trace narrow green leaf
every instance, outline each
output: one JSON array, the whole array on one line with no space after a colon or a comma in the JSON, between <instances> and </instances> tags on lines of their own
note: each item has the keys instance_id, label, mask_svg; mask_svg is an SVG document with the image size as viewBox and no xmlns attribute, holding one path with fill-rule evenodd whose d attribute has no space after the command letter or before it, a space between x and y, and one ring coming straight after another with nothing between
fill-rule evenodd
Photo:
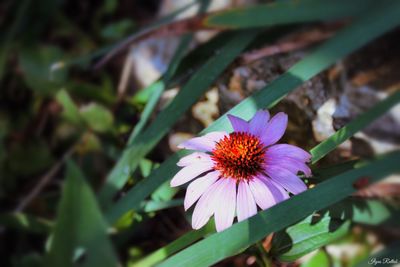
<instances>
[{"instance_id":1,"label":"narrow green leaf","mask_svg":"<svg viewBox=\"0 0 400 267\"><path fill-rule=\"evenodd\" d=\"M400 152L396 152L378 158L371 161L357 164L356 169L346 172L320 184L313 188L291 198L262 212L246 220L236 224L222 232L214 234L201 241L200 241L178 253L159 265L164 267L171 266L209 266L225 258L233 255L260 240L269 234L281 230L298 221L315 211L320 210L341 200L355 191L353 183L363 176L367 175L371 178L371 182L375 182L396 171L400 171Z\"/></svg>"},{"instance_id":2,"label":"narrow green leaf","mask_svg":"<svg viewBox=\"0 0 400 267\"><path fill-rule=\"evenodd\" d=\"M134 171L137 165L137 161L151 150L154 146L170 128L182 112L192 105L195 100L200 96L199 91L192 88L202 87L204 83L210 85L212 81L216 78L212 75L197 73L186 85L171 105L158 116L156 120L144 133L142 138L138 137L137 144L134 144L135 148L125 151L121 159L112 171L107 180L107 183L100 193L100 199L104 207L107 207L112 196L116 191L121 188L128 178L130 173ZM350 44L350 49L338 49L337 53L326 54L325 50L323 55L316 53L314 57L310 57L308 62L304 64L314 64L318 70L317 73L332 64L339 57L343 56L366 42L361 38L354 40L354 48ZM299 85L304 81L315 75L314 71L305 71L302 66L291 68L291 72L286 73L286 79L277 79L283 81L282 88L290 88L282 90L283 95L293 89L291 85ZM229 60L223 59L228 63L234 59L234 53L231 52L228 45L221 49L221 53L204 65L202 70L215 68L218 65L210 64L212 62L218 62L219 58L223 58L223 54L229 52ZM236 51L243 49L249 42L238 43ZM244 36L240 37L241 41L245 40L250 41L254 36L254 31L251 36ZM250 100L258 103L265 99L261 97ZM326 49L330 49L329 45L336 47L336 43L328 43ZM351 36L347 33L341 35L354 38L354 32L353 31ZM367 38L374 38L373 32L367 35ZM279 97L273 96L273 102L279 100ZM355 36L360 35L366 34L362 32L355 34ZM322 13L318 13L319 17L324 17ZM279 87L281 87L277 81L275 84ZM240 104L249 104L245 101ZM222 70L214 72L219 74ZM187 90L190 86L191 90ZM212 126L208 128L212 130ZM204 87L201 92L204 92Z\"/></svg>"},{"instance_id":3,"label":"narrow green leaf","mask_svg":"<svg viewBox=\"0 0 400 267\"><path fill-rule=\"evenodd\" d=\"M164 209L180 206L183 204L183 199L172 199L174 200L164 201L147 201L144 203L143 204L143 211L146 212L152 212Z\"/></svg>"},{"instance_id":4,"label":"narrow green leaf","mask_svg":"<svg viewBox=\"0 0 400 267\"><path fill-rule=\"evenodd\" d=\"M114 40L114 41L124 37L130 30L130 33L135 26L135 23L130 19L122 19L120 20L106 24L103 28L100 33L101 37L107 40Z\"/></svg>"},{"instance_id":5,"label":"narrow green leaf","mask_svg":"<svg viewBox=\"0 0 400 267\"><path fill-rule=\"evenodd\" d=\"M293 1L263 4L228 10L210 15L205 19L204 24L211 27L221 27L233 29L239 28L258 27L282 24L295 23L319 20L330 20L362 14L369 6L374 1L358 0L352 1L340 0L332 1L310 0L302 0L298 1Z\"/></svg>"},{"instance_id":6,"label":"narrow green leaf","mask_svg":"<svg viewBox=\"0 0 400 267\"><path fill-rule=\"evenodd\" d=\"M181 84L180 80L181 81L186 79L193 75L197 69L201 66L211 57L215 55L216 51L220 50L226 42L228 40L238 33L234 31L227 31L219 34L207 42L199 45L196 49L192 49L182 60L177 69L175 74L171 79L167 87L172 88L177 86ZM277 35L282 36L281 29L279 29L279 34L273 34ZM271 39L270 35L269 33L267 39ZM258 38L258 35L255 40L255 42Z\"/></svg>"},{"instance_id":7,"label":"narrow green leaf","mask_svg":"<svg viewBox=\"0 0 400 267\"><path fill-rule=\"evenodd\" d=\"M279 232L275 234L272 243L271 254L277 257L282 261L292 262L304 255L334 241L347 234L350 225L350 221L344 221L332 218L327 214L321 218L312 215L300 222L294 225L289 227L284 231Z\"/></svg>"},{"instance_id":8,"label":"narrow green leaf","mask_svg":"<svg viewBox=\"0 0 400 267\"><path fill-rule=\"evenodd\" d=\"M114 223L121 216L130 210L140 209L140 203L147 197L163 183L169 179L175 173L180 169L176 165L176 163L180 157L189 154L189 152L183 151L179 151L162 164L159 168L155 169L150 176L145 179L141 180L138 184L129 191L128 194L115 204L110 209L106 210L105 216L109 223ZM168 173L165 171L168 170Z\"/></svg>"},{"instance_id":9,"label":"narrow green leaf","mask_svg":"<svg viewBox=\"0 0 400 267\"><path fill-rule=\"evenodd\" d=\"M187 49L192 41L193 34L187 34L181 37L180 42L174 54L166 72L163 76L161 81L158 81L151 85L150 86L155 88L152 93L150 99L147 103L140 117L140 119L130 137L128 141L128 146L136 141L136 137L141 133L149 119L157 104L166 86L169 82L176 72L179 65L185 54ZM198 13L201 13L205 11L209 5L210 1L201 1Z\"/></svg>"},{"instance_id":10,"label":"narrow green leaf","mask_svg":"<svg viewBox=\"0 0 400 267\"><path fill-rule=\"evenodd\" d=\"M394 1L386 2L385 0L386 5L378 6L369 13L359 19L319 47L316 51L293 66L289 70L260 91L247 98L230 110L227 114L235 115L247 120L251 118L258 109L272 106L289 92L293 90L309 79L316 75L331 65L339 59L345 56L364 45L375 38L399 24L400 20L398 14L400 11L400 2ZM168 159L146 179L139 183L132 189L119 201L107 211L107 218L111 223L127 211L138 207L136 203L140 203L156 189L161 184L171 178L178 170L176 163L180 157L187 153L180 150L179 154L175 154ZM202 133L231 129L230 124L225 114L208 127ZM128 175L130 170L128 163L120 166L118 170L127 172L123 175Z\"/></svg>"},{"instance_id":11,"label":"narrow green leaf","mask_svg":"<svg viewBox=\"0 0 400 267\"><path fill-rule=\"evenodd\" d=\"M366 112L357 117L353 121L342 128L334 134L314 148L310 152L312 155L312 163L316 162L349 138L359 131L384 114L400 101L400 92L397 92L382 101Z\"/></svg>"},{"instance_id":12,"label":"narrow green leaf","mask_svg":"<svg viewBox=\"0 0 400 267\"><path fill-rule=\"evenodd\" d=\"M367 13L339 32L332 38L324 43L311 54L300 61L290 68L287 72L280 76L258 92L245 99L226 113L238 116L244 119L249 120L259 108L271 108L288 93L330 66L340 59L346 56L362 46L386 32L394 28L400 23L400 19L397 15L400 10L399 1L388 1L378 3L377 5ZM225 114L208 127L201 133L231 129L230 123Z\"/></svg>"},{"instance_id":13,"label":"narrow green leaf","mask_svg":"<svg viewBox=\"0 0 400 267\"><path fill-rule=\"evenodd\" d=\"M156 166L156 164L150 160L149 160L145 158L141 160L139 164L140 173L142 177L147 177Z\"/></svg>"},{"instance_id":14,"label":"narrow green leaf","mask_svg":"<svg viewBox=\"0 0 400 267\"><path fill-rule=\"evenodd\" d=\"M133 144L140 133L141 133L149 119L157 104L162 94L165 89L166 85L175 73L179 64L183 57L192 39L192 34L188 34L181 37L180 43L171 61L165 74L161 80L154 83L150 85L152 93L140 117L140 118L128 140L128 145Z\"/></svg>"},{"instance_id":15,"label":"narrow green leaf","mask_svg":"<svg viewBox=\"0 0 400 267\"><path fill-rule=\"evenodd\" d=\"M130 267L142 267L153 266L157 263L161 261L180 250L181 248L189 245L198 240L208 233L212 232L214 227L215 228L213 224L208 224L201 229L197 231L192 231L182 236L166 246L162 248L157 250L131 265Z\"/></svg>"},{"instance_id":16,"label":"narrow green leaf","mask_svg":"<svg viewBox=\"0 0 400 267\"><path fill-rule=\"evenodd\" d=\"M376 225L384 223L388 225L399 225L395 222L398 222L400 217L400 212L397 208L377 200L367 200L354 198L350 198L338 203L333 206L318 212L318 213L323 215L329 212L329 216L336 219L345 220L349 220L353 222L371 225ZM313 171L313 179L315 178L319 181L325 181L344 172L354 169L357 164L360 164L361 161L355 160L329 167L320 169ZM164 247L165 248L160 248L158 253L154 252L145 258L152 262L159 262L174 254ZM175 246L180 245L179 251L188 245L185 243L175 242ZM194 235L192 233L197 231L190 231L181 237L184 239ZM204 232L204 234L209 234L215 229L208 227L209 231ZM192 241L193 242L197 241L200 237Z\"/></svg>"},{"instance_id":17,"label":"narrow green leaf","mask_svg":"<svg viewBox=\"0 0 400 267\"><path fill-rule=\"evenodd\" d=\"M73 256L78 254L82 256L80 266L117 266L118 263L111 244L106 233L107 228L90 187L87 185L81 172L74 163L68 161L67 168L67 176L58 212L58 216L55 227L50 249L46 259L46 266L56 266L60 267L67 266L75 266L73 263ZM79 254L83 252L83 255Z\"/></svg>"},{"instance_id":18,"label":"narrow green leaf","mask_svg":"<svg viewBox=\"0 0 400 267\"><path fill-rule=\"evenodd\" d=\"M161 96L165 88L165 83L161 80L152 84L143 90L147 91L151 91L151 93L143 111L140 116L140 118L138 122L135 126L131 134L127 143L127 146L129 146L134 143L134 142L140 133L141 133L149 119Z\"/></svg>"},{"instance_id":19,"label":"narrow green leaf","mask_svg":"<svg viewBox=\"0 0 400 267\"><path fill-rule=\"evenodd\" d=\"M172 187L170 185L168 181L166 181L157 188L151 195L151 199L157 201L164 201L171 200L179 190L178 188Z\"/></svg>"},{"instance_id":20,"label":"narrow green leaf","mask_svg":"<svg viewBox=\"0 0 400 267\"><path fill-rule=\"evenodd\" d=\"M236 35L221 48L221 51L204 64L200 70L189 80L174 99L160 114L155 120L137 139L123 154L121 158L108 176L107 181L100 193L100 200L105 208L109 205L114 193L123 186L131 174L136 168L141 158L147 154L169 130L177 119L192 105L196 102L198 98L202 95L222 72L235 58L254 38L257 32L253 31L246 31Z\"/></svg>"}]
</instances>

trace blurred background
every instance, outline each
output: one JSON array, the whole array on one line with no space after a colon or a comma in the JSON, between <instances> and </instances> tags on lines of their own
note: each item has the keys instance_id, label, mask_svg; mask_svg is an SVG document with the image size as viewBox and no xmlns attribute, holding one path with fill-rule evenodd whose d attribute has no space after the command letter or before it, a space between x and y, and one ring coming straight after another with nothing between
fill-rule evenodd
<instances>
[{"instance_id":1,"label":"blurred background","mask_svg":"<svg viewBox=\"0 0 400 267\"><path fill-rule=\"evenodd\" d=\"M175 24L164 31L150 31L164 24L191 17L199 18L204 11L211 12L275 1L249 0L190 1L180 0L94 0L86 1L40 0L2 0L0 4L0 260L0 266L41 266L49 242L49 233L53 227L65 177L65 162L72 158L82 171L93 192L97 194L126 145L133 130L145 126L140 124L145 106L158 94L152 110L146 116L149 122L166 107L209 55L198 48L215 41L218 48L216 37L228 33L225 28L211 28L194 22ZM400 83L399 29L395 29L342 60L338 60L332 67L306 82L272 109L272 113L283 111L289 114L289 125L283 141L309 149L330 136L357 116L398 90ZM324 41L350 23L346 18L327 22L303 23L299 25L280 28L280 36L270 43L261 38L240 55L207 90L200 100L180 117L169 132L141 162L123 189L113 197L117 200L174 152L180 142L194 136L246 97L266 86ZM171 242L189 230L190 226L182 207L182 195L164 183L153 193L141 212L130 213L115 224L112 240L116 254L123 266L147 266L134 264L147 254ZM389 243L400 239L400 229L389 222L387 226L353 225L316 251L290 263L274 258L273 265L281 266L352 266ZM360 158L367 158L398 149L400 145L400 105L396 107L340 146L321 161L318 166L326 166ZM356 193L359 198L379 200L399 206L400 180L398 175L393 175L385 181ZM216 266L259 266L258 252L251 248L245 252L221 262ZM182 63L173 74L167 71L183 37L188 36L189 32L196 32L187 42ZM153 85L160 79L167 79L165 90L158 91ZM268 251L271 246L271 236L264 241L264 249ZM169 199L164 206L156 205L162 199ZM138 35L143 29L151 34Z\"/></svg>"}]
</instances>

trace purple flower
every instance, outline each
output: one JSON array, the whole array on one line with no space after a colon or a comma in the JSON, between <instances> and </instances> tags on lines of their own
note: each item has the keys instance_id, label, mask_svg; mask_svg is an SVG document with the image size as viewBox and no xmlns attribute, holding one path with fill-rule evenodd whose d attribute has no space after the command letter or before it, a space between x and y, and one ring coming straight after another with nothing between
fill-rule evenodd
<instances>
[{"instance_id":1,"label":"purple flower","mask_svg":"<svg viewBox=\"0 0 400 267\"><path fill-rule=\"evenodd\" d=\"M171 186L176 187L191 181L187 189L184 204L185 211L197 201L192 218L192 225L193 229L199 229L205 225L213 214L217 231L221 231L231 226L236 214L238 222L257 214L257 205L263 210L289 198L288 192L296 195L308 188L297 175L300 171L307 176L311 176L311 169L305 164L312 158L309 153L295 146L287 144L275 144L283 135L287 126L288 118L286 114L281 112L270 119L269 112L259 110L249 122L237 117L228 115L234 131L229 134L225 132L213 132L200 137L193 138L183 143L178 147L186 149L201 151L193 153L180 159L177 165L183 168L171 179Z\"/></svg>"}]
</instances>

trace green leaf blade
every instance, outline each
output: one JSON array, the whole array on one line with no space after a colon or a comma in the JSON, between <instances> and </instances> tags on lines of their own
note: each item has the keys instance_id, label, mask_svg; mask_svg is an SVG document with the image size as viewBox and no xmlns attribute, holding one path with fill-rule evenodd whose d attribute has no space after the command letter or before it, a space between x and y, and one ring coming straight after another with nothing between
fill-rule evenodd
<instances>
[{"instance_id":1,"label":"green leaf blade","mask_svg":"<svg viewBox=\"0 0 400 267\"><path fill-rule=\"evenodd\" d=\"M400 3L395 1L389 1L390 5L377 6L377 8L359 19L319 47L316 51L299 62L270 84L258 92L244 100L222 116L201 133L205 133L223 130L230 131L231 127L226 115L229 114L235 115L247 120L251 118L259 108L271 107L288 93L293 90L307 80L313 77L334 63L341 58L361 47L373 39L392 29L400 23L400 17L396 15L400 12ZM107 210L107 217L109 221L113 221L130 209L134 209L136 204L142 201L162 183L173 177L178 169L175 165L179 158L179 154L174 154L145 180L141 181L138 185L128 192L126 196ZM129 172L129 162L124 163L124 164ZM179 152L182 156L185 152Z\"/></svg>"},{"instance_id":2,"label":"green leaf blade","mask_svg":"<svg viewBox=\"0 0 400 267\"><path fill-rule=\"evenodd\" d=\"M69 162L67 166L67 178L59 208L58 217L54 230L54 234L49 253L46 258L46 266L73 266L73 257L76 252L83 250L85 254L83 258L81 266L117 266L118 262L113 250L112 246L107 236L107 226L98 207L96 200L91 190L84 179L81 172L75 164Z\"/></svg>"},{"instance_id":3,"label":"green leaf blade","mask_svg":"<svg viewBox=\"0 0 400 267\"><path fill-rule=\"evenodd\" d=\"M214 234L207 238L194 244L175 255L159 265L164 267L175 266L209 266L225 258L233 255L260 240L267 235L280 230L302 219L314 211L320 210L341 200L355 191L353 183L363 176L367 175L371 177L370 181L374 182L379 180L394 172L399 171L400 167L398 163L400 159L400 152L396 152L376 159L370 162L366 162L357 168L353 170L346 172L320 184L314 188L295 196L288 200L281 203L246 220L236 224L222 232Z\"/></svg>"},{"instance_id":4,"label":"green leaf blade","mask_svg":"<svg viewBox=\"0 0 400 267\"><path fill-rule=\"evenodd\" d=\"M323 20L330 20L352 16L362 13L370 5L372 1L359 0L351 1L342 0L332 1L308 0L302 0L300 1L285 1L249 6L242 8L233 9L210 15L205 19L204 24L211 27L221 27L233 29L242 28L257 27L295 23Z\"/></svg>"},{"instance_id":5,"label":"green leaf blade","mask_svg":"<svg viewBox=\"0 0 400 267\"><path fill-rule=\"evenodd\" d=\"M104 187L100 193L100 199L104 207L107 207L114 193L125 184L130 175L137 167L141 158L147 154L169 130L178 118L203 94L220 74L253 39L257 33L256 31L247 31L236 35L223 46L220 53L210 59L185 85L174 99L160 114L156 119L137 139L123 154L121 158L111 172Z\"/></svg>"},{"instance_id":6,"label":"green leaf blade","mask_svg":"<svg viewBox=\"0 0 400 267\"><path fill-rule=\"evenodd\" d=\"M350 123L342 128L326 140L321 143L310 151L312 158L312 163L315 163L327 154L352 136L357 132L364 128L372 122L387 112L391 108L400 101L400 91L392 95L387 97L384 101L380 102L368 111L362 114L356 118Z\"/></svg>"}]
</instances>

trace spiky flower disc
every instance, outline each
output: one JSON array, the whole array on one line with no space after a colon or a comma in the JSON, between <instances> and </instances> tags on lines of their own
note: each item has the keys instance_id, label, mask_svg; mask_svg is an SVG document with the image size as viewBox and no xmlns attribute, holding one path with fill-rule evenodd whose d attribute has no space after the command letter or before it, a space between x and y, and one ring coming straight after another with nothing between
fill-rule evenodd
<instances>
[{"instance_id":1,"label":"spiky flower disc","mask_svg":"<svg viewBox=\"0 0 400 267\"><path fill-rule=\"evenodd\" d=\"M244 179L249 179L263 169L264 157L264 148L259 138L246 132L233 132L217 142L214 149L211 154L211 158L214 162L214 169L220 171L221 175L226 178L232 178L237 180Z\"/></svg>"}]
</instances>

